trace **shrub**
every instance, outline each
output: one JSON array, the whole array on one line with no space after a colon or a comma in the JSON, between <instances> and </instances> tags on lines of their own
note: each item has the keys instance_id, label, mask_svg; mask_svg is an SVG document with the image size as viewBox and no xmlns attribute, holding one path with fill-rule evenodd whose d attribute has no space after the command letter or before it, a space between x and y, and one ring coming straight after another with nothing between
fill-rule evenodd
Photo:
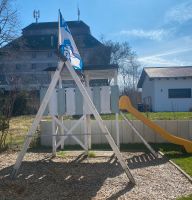
<instances>
[{"instance_id":1,"label":"shrub","mask_svg":"<svg viewBox=\"0 0 192 200\"><path fill-rule=\"evenodd\" d=\"M6 140L8 135L9 125L10 119L12 115L12 111L14 102L16 97L16 93L13 91L12 91L8 93L4 92L5 91L0 91L0 106L1 104L0 111L0 151L2 151L7 148Z\"/></svg>"}]
</instances>

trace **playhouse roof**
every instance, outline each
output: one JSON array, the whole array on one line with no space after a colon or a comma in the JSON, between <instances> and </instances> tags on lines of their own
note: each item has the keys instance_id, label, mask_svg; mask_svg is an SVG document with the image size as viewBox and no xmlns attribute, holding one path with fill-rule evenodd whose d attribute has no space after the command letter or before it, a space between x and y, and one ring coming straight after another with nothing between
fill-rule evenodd
<instances>
[{"instance_id":1,"label":"playhouse roof","mask_svg":"<svg viewBox=\"0 0 192 200\"><path fill-rule=\"evenodd\" d=\"M143 83L147 75L150 78L179 78L192 77L192 66L184 66L182 67L152 67L144 68L141 75L137 86L138 88L142 88Z\"/></svg>"}]
</instances>

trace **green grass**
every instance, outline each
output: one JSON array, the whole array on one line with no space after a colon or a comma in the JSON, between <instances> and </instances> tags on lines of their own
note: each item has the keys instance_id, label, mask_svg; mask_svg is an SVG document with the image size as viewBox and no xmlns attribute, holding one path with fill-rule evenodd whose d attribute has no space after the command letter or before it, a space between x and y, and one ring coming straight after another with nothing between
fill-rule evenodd
<instances>
[{"instance_id":1,"label":"green grass","mask_svg":"<svg viewBox=\"0 0 192 200\"><path fill-rule=\"evenodd\" d=\"M191 176L192 176L192 154L183 153L179 152L169 152L165 153L166 156L179 166L188 174Z\"/></svg>"},{"instance_id":2,"label":"green grass","mask_svg":"<svg viewBox=\"0 0 192 200\"><path fill-rule=\"evenodd\" d=\"M171 144L160 144L155 148L157 148L164 153L166 157L167 157L175 163L188 174L191 176L192 176L192 154L186 153L182 146Z\"/></svg>"},{"instance_id":3,"label":"green grass","mask_svg":"<svg viewBox=\"0 0 192 200\"><path fill-rule=\"evenodd\" d=\"M26 115L28 116L25 116L13 117L10 122L10 127L8 132L8 136L6 142L9 146L16 146L20 147L23 143L26 135L31 125L34 118L34 116Z\"/></svg>"},{"instance_id":4,"label":"green grass","mask_svg":"<svg viewBox=\"0 0 192 200\"><path fill-rule=\"evenodd\" d=\"M177 198L177 200L192 200L192 194L190 195L185 197Z\"/></svg>"},{"instance_id":5,"label":"green grass","mask_svg":"<svg viewBox=\"0 0 192 200\"><path fill-rule=\"evenodd\" d=\"M188 120L192 119L192 112L149 112L147 113L142 113L143 115L152 120ZM107 120L113 120L115 119L115 115L113 114L110 114L106 115L102 115L102 119ZM126 113L125 115L130 119L137 119L130 114L130 113ZM120 115L119 118L121 120L123 119Z\"/></svg>"},{"instance_id":6,"label":"green grass","mask_svg":"<svg viewBox=\"0 0 192 200\"><path fill-rule=\"evenodd\" d=\"M57 151L57 156L60 157L65 158L66 156L66 152L64 151L59 151L58 153Z\"/></svg>"},{"instance_id":7,"label":"green grass","mask_svg":"<svg viewBox=\"0 0 192 200\"><path fill-rule=\"evenodd\" d=\"M93 151L88 151L88 157L91 158L95 158L96 157L96 153Z\"/></svg>"},{"instance_id":8,"label":"green grass","mask_svg":"<svg viewBox=\"0 0 192 200\"><path fill-rule=\"evenodd\" d=\"M143 115L152 120L188 120L192 119L192 112L146 112L142 112ZM115 120L115 114L102 114L101 116L103 120ZM71 117L67 116L64 116L64 119L73 119L75 120L81 118L78 116ZM135 120L136 118L132 115L129 113L125 113L126 116L130 119L131 119ZM49 116L45 116L44 119L48 120L52 120L51 119ZM22 117L17 117L17 119L21 118L21 119L26 117L24 116L20 116ZM123 120L123 119L119 114L119 120ZM93 115L92 118L93 120ZM32 117L34 117L33 115Z\"/></svg>"}]
</instances>

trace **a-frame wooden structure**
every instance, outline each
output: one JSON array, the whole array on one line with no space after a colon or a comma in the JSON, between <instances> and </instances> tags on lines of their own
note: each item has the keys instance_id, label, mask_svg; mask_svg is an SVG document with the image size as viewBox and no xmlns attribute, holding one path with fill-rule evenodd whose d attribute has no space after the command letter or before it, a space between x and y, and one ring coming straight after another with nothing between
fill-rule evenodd
<instances>
[{"instance_id":1,"label":"a-frame wooden structure","mask_svg":"<svg viewBox=\"0 0 192 200\"><path fill-rule=\"evenodd\" d=\"M102 132L105 136L109 143L116 156L127 176L131 182L131 183L135 184L135 181L128 167L128 166L122 156L119 149L115 143L109 131L103 121L101 117L91 99L87 91L81 81L79 77L72 66L69 61L68 61L64 58L60 61L53 77L46 93L38 111L30 129L27 135L25 140L24 145L18 156L15 164L12 171L11 176L12 178L16 177L17 174L25 154L27 150L32 139L32 137L35 133L38 126L42 118L44 112L50 100L56 86L60 78L61 73L64 67L66 67L71 75L76 84L80 91L84 99L84 100L92 114L93 114Z\"/></svg>"}]
</instances>

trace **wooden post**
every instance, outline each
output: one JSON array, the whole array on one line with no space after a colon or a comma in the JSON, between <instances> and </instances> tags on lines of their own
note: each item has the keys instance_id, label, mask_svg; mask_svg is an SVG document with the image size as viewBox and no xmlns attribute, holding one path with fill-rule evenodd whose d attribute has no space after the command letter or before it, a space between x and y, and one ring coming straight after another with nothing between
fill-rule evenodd
<instances>
[{"instance_id":1,"label":"wooden post","mask_svg":"<svg viewBox=\"0 0 192 200\"><path fill-rule=\"evenodd\" d=\"M88 150L91 149L91 121L90 114L86 114L85 119L85 138L84 136L85 140L85 147L86 145ZM90 78L89 80L89 75L87 74L85 74L85 85L88 89L90 85L89 84ZM86 106L85 102L84 100L84 105Z\"/></svg>"},{"instance_id":2,"label":"wooden post","mask_svg":"<svg viewBox=\"0 0 192 200\"><path fill-rule=\"evenodd\" d=\"M116 133L116 143L119 148L120 148L120 141L119 134L120 136L119 131L119 114L117 113L115 113L115 118L117 119L115 119Z\"/></svg>"},{"instance_id":3,"label":"wooden post","mask_svg":"<svg viewBox=\"0 0 192 200\"><path fill-rule=\"evenodd\" d=\"M63 87L62 83L62 79L60 75L59 82L59 88L62 89ZM60 136L60 138L64 137L64 132L64 131L63 127L60 126L61 135L63 135L63 136ZM62 125L64 123L63 116L61 116L60 118ZM64 140L62 140L61 149L64 149Z\"/></svg>"},{"instance_id":4,"label":"wooden post","mask_svg":"<svg viewBox=\"0 0 192 200\"><path fill-rule=\"evenodd\" d=\"M115 117L116 123L115 121L116 133L116 143L119 148L120 148L120 140L119 136L120 138L119 133L119 114L117 113L115 113ZM117 85L118 83L118 71L116 70L114 78L114 85Z\"/></svg>"},{"instance_id":5,"label":"wooden post","mask_svg":"<svg viewBox=\"0 0 192 200\"><path fill-rule=\"evenodd\" d=\"M59 88L62 88L62 80L60 76L59 81Z\"/></svg>"},{"instance_id":6,"label":"wooden post","mask_svg":"<svg viewBox=\"0 0 192 200\"><path fill-rule=\"evenodd\" d=\"M59 137L62 138L63 137L64 139L64 131L65 132L63 127L60 126L61 133L63 136ZM61 149L64 149L64 140L62 140L61 147ZM62 115L61 120L62 126L64 123L63 116Z\"/></svg>"},{"instance_id":7,"label":"wooden post","mask_svg":"<svg viewBox=\"0 0 192 200\"><path fill-rule=\"evenodd\" d=\"M52 152L53 156L56 156L56 124L53 116L51 117L52 119Z\"/></svg>"},{"instance_id":8,"label":"wooden post","mask_svg":"<svg viewBox=\"0 0 192 200\"><path fill-rule=\"evenodd\" d=\"M84 144L86 148L85 154L88 155L88 138L87 135L88 137L87 133L88 135L87 130L87 121L86 116L87 116L86 114L83 122L84 122Z\"/></svg>"}]
</instances>

